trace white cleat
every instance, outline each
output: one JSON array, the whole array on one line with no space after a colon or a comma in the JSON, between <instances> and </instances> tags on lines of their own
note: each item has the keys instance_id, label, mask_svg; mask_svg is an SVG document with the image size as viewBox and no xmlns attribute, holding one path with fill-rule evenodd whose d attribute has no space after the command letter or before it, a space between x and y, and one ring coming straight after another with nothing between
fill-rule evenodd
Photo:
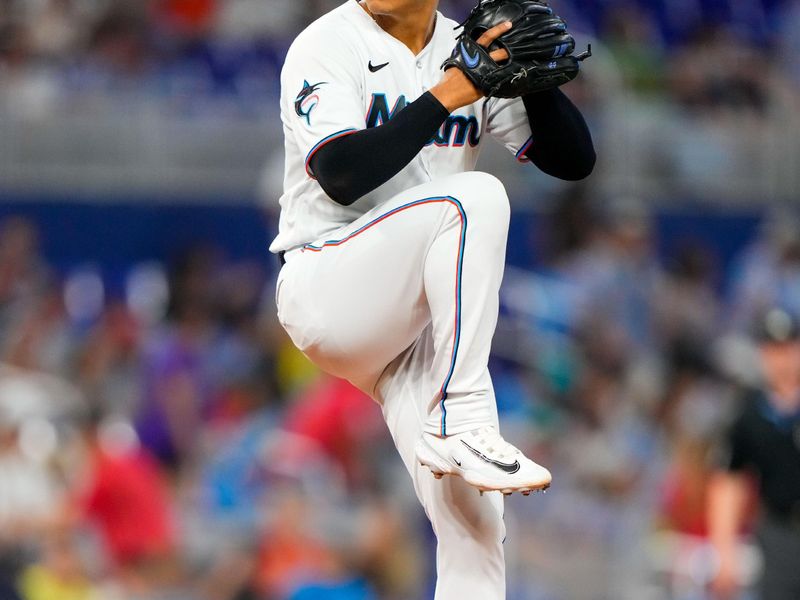
<instances>
[{"instance_id":1,"label":"white cleat","mask_svg":"<svg viewBox=\"0 0 800 600\"><path fill-rule=\"evenodd\" d=\"M429 468L436 479L440 479L445 475L454 475L462 477L465 481L482 492L487 491L501 491L505 496L517 491L526 496L532 492L543 491L549 487L552 479L550 472L523 455L521 451L504 440L495 427L489 426L475 430L442 438L425 432L415 446L416 456L421 465Z\"/></svg>"}]
</instances>

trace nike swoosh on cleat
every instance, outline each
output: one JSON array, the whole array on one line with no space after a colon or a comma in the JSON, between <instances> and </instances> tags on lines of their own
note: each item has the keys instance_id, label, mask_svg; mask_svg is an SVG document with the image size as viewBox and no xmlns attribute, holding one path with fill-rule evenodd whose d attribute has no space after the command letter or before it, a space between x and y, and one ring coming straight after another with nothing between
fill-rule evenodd
<instances>
[{"instance_id":1,"label":"nike swoosh on cleat","mask_svg":"<svg viewBox=\"0 0 800 600\"><path fill-rule=\"evenodd\" d=\"M470 56L463 42L461 44L461 51L462 57L467 67L471 69L477 66L480 60L480 56L478 52L475 53L474 56Z\"/></svg>"},{"instance_id":2,"label":"nike swoosh on cleat","mask_svg":"<svg viewBox=\"0 0 800 600\"><path fill-rule=\"evenodd\" d=\"M368 63L368 69L372 72L374 73L380 70L385 67L390 63L388 62L378 65L373 65L370 60Z\"/></svg>"},{"instance_id":3,"label":"nike swoosh on cleat","mask_svg":"<svg viewBox=\"0 0 800 600\"><path fill-rule=\"evenodd\" d=\"M479 451L473 448L461 439L461 443L475 455L482 460L496 467L509 474L517 473L521 467L519 461L510 464L501 462L491 459L484 455Z\"/></svg>"}]
</instances>

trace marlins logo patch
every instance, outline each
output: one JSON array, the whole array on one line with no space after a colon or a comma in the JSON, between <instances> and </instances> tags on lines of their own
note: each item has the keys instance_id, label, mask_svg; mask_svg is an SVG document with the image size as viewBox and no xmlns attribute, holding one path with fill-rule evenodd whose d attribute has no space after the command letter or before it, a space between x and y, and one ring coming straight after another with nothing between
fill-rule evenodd
<instances>
[{"instance_id":1,"label":"marlins logo patch","mask_svg":"<svg viewBox=\"0 0 800 600\"><path fill-rule=\"evenodd\" d=\"M312 110L316 107L320 100L318 95L315 92L327 82L321 82L314 84L310 84L306 79L302 88L295 101L295 110L297 115L305 118L310 126L310 118Z\"/></svg>"}]
</instances>

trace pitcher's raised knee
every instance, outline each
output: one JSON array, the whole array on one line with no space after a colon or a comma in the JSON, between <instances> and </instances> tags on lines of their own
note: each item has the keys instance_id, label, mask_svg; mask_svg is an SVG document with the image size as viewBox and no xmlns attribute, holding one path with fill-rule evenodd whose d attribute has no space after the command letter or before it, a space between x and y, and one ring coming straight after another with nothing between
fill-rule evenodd
<instances>
[{"instance_id":1,"label":"pitcher's raised knee","mask_svg":"<svg viewBox=\"0 0 800 600\"><path fill-rule=\"evenodd\" d=\"M481 172L466 172L453 177L455 183L451 195L461 203L470 221L481 220L488 218L495 222L507 222L510 217L510 211L509 200L505 188L500 180L492 175Z\"/></svg>"}]
</instances>

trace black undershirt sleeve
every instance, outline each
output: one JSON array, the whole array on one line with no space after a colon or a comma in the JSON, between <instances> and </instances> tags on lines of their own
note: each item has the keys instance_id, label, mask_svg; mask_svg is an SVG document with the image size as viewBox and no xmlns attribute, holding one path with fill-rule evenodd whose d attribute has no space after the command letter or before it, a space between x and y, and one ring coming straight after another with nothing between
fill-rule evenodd
<instances>
[{"instance_id":1,"label":"black undershirt sleeve","mask_svg":"<svg viewBox=\"0 0 800 600\"><path fill-rule=\"evenodd\" d=\"M428 91L402 110L389 121L377 127L358 131L336 139L318 148L309 161L311 171L327 195L341 205L349 205L389 180L408 164L434 135L449 114L447 109ZM559 89L522 97L532 131L532 143L524 154L542 171L557 178L574 181L585 178L592 172L596 158L590 132L580 112Z\"/></svg>"},{"instance_id":2,"label":"black undershirt sleeve","mask_svg":"<svg viewBox=\"0 0 800 600\"><path fill-rule=\"evenodd\" d=\"M358 131L335 140L319 148L310 159L309 166L317 181L328 196L342 205L349 205L386 182L408 165L438 130L449 114L447 110L429 91L399 112L389 121L377 127Z\"/></svg>"},{"instance_id":3,"label":"black undershirt sleeve","mask_svg":"<svg viewBox=\"0 0 800 600\"><path fill-rule=\"evenodd\" d=\"M532 142L525 154L540 170L554 177L565 180L576 181L587 177L593 170L596 160L596 156L590 132L581 113L563 92L559 88L522 97L532 132Z\"/></svg>"}]
</instances>

